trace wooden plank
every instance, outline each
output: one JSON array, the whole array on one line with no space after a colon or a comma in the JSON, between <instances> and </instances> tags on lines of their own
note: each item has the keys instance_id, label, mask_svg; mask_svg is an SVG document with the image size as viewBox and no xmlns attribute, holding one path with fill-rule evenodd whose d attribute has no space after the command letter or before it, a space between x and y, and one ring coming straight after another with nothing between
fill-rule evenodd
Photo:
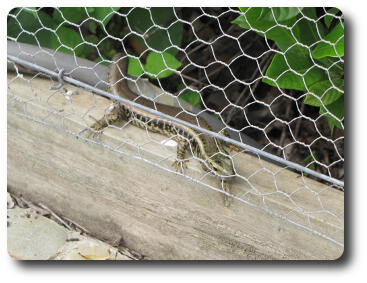
<instances>
[{"instance_id":1,"label":"wooden plank","mask_svg":"<svg viewBox=\"0 0 367 283\"><path fill-rule=\"evenodd\" d=\"M50 91L51 80L18 76L8 74L8 181L10 192L23 196L36 203L42 203L56 212L80 224L101 239L110 240L122 239L126 246L152 259L336 259L342 255L343 247L338 244L344 242L343 222L344 204L343 193L325 185L247 154L235 154L234 159L237 172L241 177L233 183L233 194L241 200L234 200L229 208L224 208L221 193L173 172L171 165L174 159L176 148L161 143L167 138L129 125L123 125L121 129L108 128L98 143L86 142L72 135L93 122L89 115L99 118L108 107L110 101L71 86L66 86L68 91L76 90L80 93L69 98L60 91ZM188 176L201 179L206 184L216 187L218 182L212 176L204 176L198 161L189 161Z\"/></svg>"}]
</instances>

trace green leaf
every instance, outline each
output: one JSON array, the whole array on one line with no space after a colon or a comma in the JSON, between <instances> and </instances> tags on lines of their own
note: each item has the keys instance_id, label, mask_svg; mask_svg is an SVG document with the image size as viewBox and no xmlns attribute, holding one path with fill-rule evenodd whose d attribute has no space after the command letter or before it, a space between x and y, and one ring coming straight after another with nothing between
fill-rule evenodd
<instances>
[{"instance_id":1,"label":"green leaf","mask_svg":"<svg viewBox=\"0 0 367 283\"><path fill-rule=\"evenodd\" d=\"M344 117L343 101L344 73L342 63L332 57L339 57L344 55L344 28L337 26L328 34L325 26L319 21L315 8L311 7L303 8L301 12L296 8L254 8L239 8L245 14L238 17L231 22L245 29L252 29L262 36L274 41L282 53L277 53L273 58L262 81L276 87L311 92L306 95L304 103L315 106L320 107L320 113L325 115L328 120L330 127L342 127L341 123L331 115L340 118ZM322 42L322 39L331 43ZM310 48L314 48L312 54Z\"/></svg>"},{"instance_id":2,"label":"green leaf","mask_svg":"<svg viewBox=\"0 0 367 283\"><path fill-rule=\"evenodd\" d=\"M315 22L311 19L317 19L316 9L312 7L300 8L286 8L283 7L279 8L239 8L245 12L245 13L231 22L245 29L254 29L260 35L276 42L277 46L283 51L296 43L301 43L308 46L311 46L320 40L325 33L325 27L319 22ZM303 14L309 18L304 17Z\"/></svg>"},{"instance_id":3,"label":"green leaf","mask_svg":"<svg viewBox=\"0 0 367 283\"><path fill-rule=\"evenodd\" d=\"M53 11L52 16L53 21L57 24L60 24L64 22L65 21L63 17L63 15L59 8L55 8Z\"/></svg>"},{"instance_id":4,"label":"green leaf","mask_svg":"<svg viewBox=\"0 0 367 283\"><path fill-rule=\"evenodd\" d=\"M93 14L95 11L95 7L86 7L86 9L88 13L89 14Z\"/></svg>"},{"instance_id":5,"label":"green leaf","mask_svg":"<svg viewBox=\"0 0 367 283\"><path fill-rule=\"evenodd\" d=\"M313 58L318 59L323 58L328 56L333 57L340 57L344 56L344 26L340 23L323 39L329 42L319 42L316 46L312 53Z\"/></svg>"},{"instance_id":6,"label":"green leaf","mask_svg":"<svg viewBox=\"0 0 367 283\"><path fill-rule=\"evenodd\" d=\"M278 23L281 23L293 18L301 13L304 8L302 7L273 7L271 8L276 19ZM271 18L273 18L273 15L271 15Z\"/></svg>"},{"instance_id":7,"label":"green leaf","mask_svg":"<svg viewBox=\"0 0 367 283\"><path fill-rule=\"evenodd\" d=\"M139 76L143 74L144 72L144 68L141 64L139 60L135 58L131 58L130 56L129 60L128 71L128 75Z\"/></svg>"},{"instance_id":8,"label":"green leaf","mask_svg":"<svg viewBox=\"0 0 367 283\"><path fill-rule=\"evenodd\" d=\"M273 24L277 22L280 23L284 23L298 15L302 10L304 8L290 7L241 7L240 10L246 14L244 15L249 22L256 24L257 22L261 22L261 25L269 27L269 24Z\"/></svg>"},{"instance_id":9,"label":"green leaf","mask_svg":"<svg viewBox=\"0 0 367 283\"><path fill-rule=\"evenodd\" d=\"M56 31L57 36L58 36L57 40L57 44L59 44L59 46L63 46L57 51L61 51L65 53L74 54L79 55L84 53L85 51L83 48L79 47L76 50L76 47L80 44L84 42L80 34L77 32L71 29L64 26L60 26Z\"/></svg>"},{"instance_id":10,"label":"green leaf","mask_svg":"<svg viewBox=\"0 0 367 283\"><path fill-rule=\"evenodd\" d=\"M160 53L150 52L147 57L147 61L144 69L148 72L152 74L153 74L152 78L164 78L170 76L173 72L174 71L168 70L165 69L169 68L174 69L178 69L182 64L172 55L168 53Z\"/></svg>"},{"instance_id":11,"label":"green leaf","mask_svg":"<svg viewBox=\"0 0 367 283\"><path fill-rule=\"evenodd\" d=\"M174 48L169 48L174 45L181 46L183 31L183 23L177 20L173 7L161 8L154 7L148 10L143 8L124 9L123 11L128 14L127 17L128 24L131 29L142 36L137 36L137 38L141 44L147 48L163 52L168 52L173 55L177 55L178 49Z\"/></svg>"},{"instance_id":12,"label":"green leaf","mask_svg":"<svg viewBox=\"0 0 367 283\"><path fill-rule=\"evenodd\" d=\"M327 13L324 17L324 21L327 28L329 28L333 20L337 18L333 15L336 15L341 12L338 8L332 7L334 8L331 8L326 11Z\"/></svg>"},{"instance_id":13,"label":"green leaf","mask_svg":"<svg viewBox=\"0 0 367 283\"><path fill-rule=\"evenodd\" d=\"M317 161L317 155L315 151L312 151L303 161L307 164L307 168L309 168L313 170L317 169L316 168L316 165L315 161Z\"/></svg>"},{"instance_id":14,"label":"green leaf","mask_svg":"<svg viewBox=\"0 0 367 283\"><path fill-rule=\"evenodd\" d=\"M34 17L37 18L38 12L36 7L24 7L23 9L29 13L33 14Z\"/></svg>"},{"instance_id":15,"label":"green leaf","mask_svg":"<svg viewBox=\"0 0 367 283\"><path fill-rule=\"evenodd\" d=\"M304 103L310 105L319 107L324 105L328 105L333 103L341 97L344 93L334 87L330 80L323 80L325 81L320 81L310 86L309 89L312 94L310 93L307 94L304 100ZM341 79L333 81L335 86L342 90L344 86L344 81Z\"/></svg>"},{"instance_id":16,"label":"green leaf","mask_svg":"<svg viewBox=\"0 0 367 283\"><path fill-rule=\"evenodd\" d=\"M9 19L9 15L16 15L19 11L20 10L23 8L17 7L16 8L13 8L9 11L8 16Z\"/></svg>"},{"instance_id":17,"label":"green leaf","mask_svg":"<svg viewBox=\"0 0 367 283\"><path fill-rule=\"evenodd\" d=\"M344 118L344 96L340 96L339 99L334 102L333 103L326 106L322 106L320 107L320 111L319 113L323 115L327 118L329 125L329 126L332 130L335 126L336 127L340 129L344 129L342 121ZM330 115L331 112L337 119Z\"/></svg>"},{"instance_id":18,"label":"green leaf","mask_svg":"<svg viewBox=\"0 0 367 283\"><path fill-rule=\"evenodd\" d=\"M296 45L283 54L276 54L273 58L271 63L266 72L266 76L270 78L263 78L263 82L273 86L277 86L281 88L305 91L308 90L306 86L310 86L316 82L328 79L327 73L322 69L316 66L309 57L307 48ZM270 79L276 80L275 82Z\"/></svg>"},{"instance_id":19,"label":"green leaf","mask_svg":"<svg viewBox=\"0 0 367 283\"><path fill-rule=\"evenodd\" d=\"M54 41L56 37L53 31L46 30L44 27L50 28L52 29L55 25L53 21L50 16L42 11L35 11L29 10L22 8L24 9L20 9L16 15L16 19L9 17L8 22L8 36L15 38L17 38L17 41L26 43L34 45L39 45L43 47L50 48L55 48ZM26 31L34 34L30 34L23 32Z\"/></svg>"},{"instance_id":20,"label":"green leaf","mask_svg":"<svg viewBox=\"0 0 367 283\"><path fill-rule=\"evenodd\" d=\"M303 44L311 47L312 46L317 42L319 42L326 32L324 26L318 22L314 22L306 18L303 18L298 20L296 24L293 26L292 31L293 34L296 39L296 41ZM315 8L304 8L306 9L302 12L306 12L310 9L314 10L315 12ZM275 41L277 41L276 38Z\"/></svg>"},{"instance_id":21,"label":"green leaf","mask_svg":"<svg viewBox=\"0 0 367 283\"><path fill-rule=\"evenodd\" d=\"M39 20L42 26L52 29L54 29L58 26L57 25L53 19L49 15L42 11L38 11L37 14Z\"/></svg>"},{"instance_id":22,"label":"green leaf","mask_svg":"<svg viewBox=\"0 0 367 283\"><path fill-rule=\"evenodd\" d=\"M292 35L291 31L284 27L278 25L274 25L272 28L265 33L266 38L270 39L276 42L277 46L283 51L284 51L290 46L296 43L297 39ZM263 36L262 34L259 35Z\"/></svg>"},{"instance_id":23,"label":"green leaf","mask_svg":"<svg viewBox=\"0 0 367 283\"><path fill-rule=\"evenodd\" d=\"M134 58L129 58L128 74L130 75L139 76L146 72L150 73L150 77L154 79L161 78L165 78L171 75L174 72L166 68L178 69L182 64L174 56L169 53L160 53L150 52L147 57L146 64L142 66L139 60Z\"/></svg>"},{"instance_id":24,"label":"green leaf","mask_svg":"<svg viewBox=\"0 0 367 283\"><path fill-rule=\"evenodd\" d=\"M22 31L22 29L18 21L12 16L8 16L7 23L7 36L11 38L16 38Z\"/></svg>"},{"instance_id":25,"label":"green leaf","mask_svg":"<svg viewBox=\"0 0 367 283\"><path fill-rule=\"evenodd\" d=\"M271 79L264 77L262 81L272 86L289 89L306 90L302 77L291 71L285 60L284 55L280 54L276 54L273 58L271 63L267 70L265 75Z\"/></svg>"},{"instance_id":26,"label":"green leaf","mask_svg":"<svg viewBox=\"0 0 367 283\"><path fill-rule=\"evenodd\" d=\"M99 38L94 34L90 34L84 37L86 43L87 42L94 44L98 44L99 40Z\"/></svg>"},{"instance_id":27,"label":"green leaf","mask_svg":"<svg viewBox=\"0 0 367 283\"><path fill-rule=\"evenodd\" d=\"M249 29L251 28L248 24L245 17L243 15L239 16L230 22L233 24L235 24L244 29Z\"/></svg>"},{"instance_id":28,"label":"green leaf","mask_svg":"<svg viewBox=\"0 0 367 283\"><path fill-rule=\"evenodd\" d=\"M14 21L18 22L19 30L18 34L12 34L10 35L15 37L18 36L21 32L25 31L30 32L34 32L38 29L42 27L38 18L35 14L35 13L29 10L22 8L16 15L16 20ZM8 33L9 31L9 24L8 26Z\"/></svg>"},{"instance_id":29,"label":"green leaf","mask_svg":"<svg viewBox=\"0 0 367 283\"><path fill-rule=\"evenodd\" d=\"M296 42L295 38L287 28L280 26L275 23L271 25L267 25L266 23L252 22L251 25L245 16L240 16L231 22L239 26L246 29L256 29L256 30L260 36L276 41L279 47L279 43L284 45L284 47L288 47Z\"/></svg>"},{"instance_id":30,"label":"green leaf","mask_svg":"<svg viewBox=\"0 0 367 283\"><path fill-rule=\"evenodd\" d=\"M148 31L149 28L154 24L151 19L150 14L148 9L142 8L124 8L123 10L126 15L127 13L127 18L128 26L132 29L130 30L139 34L143 34Z\"/></svg>"},{"instance_id":31,"label":"green leaf","mask_svg":"<svg viewBox=\"0 0 367 283\"><path fill-rule=\"evenodd\" d=\"M92 20L90 21L88 21L87 26L88 30L92 33L95 34L97 30L98 25L97 22L96 22Z\"/></svg>"},{"instance_id":32,"label":"green leaf","mask_svg":"<svg viewBox=\"0 0 367 283\"><path fill-rule=\"evenodd\" d=\"M201 98L200 93L196 91L188 90L185 91L185 86L182 84L180 84L177 89L180 90L182 90L183 92L179 94L179 98L183 100L196 107L200 108L201 106Z\"/></svg>"},{"instance_id":33,"label":"green leaf","mask_svg":"<svg viewBox=\"0 0 367 283\"><path fill-rule=\"evenodd\" d=\"M285 48L290 46L296 42L296 38L292 34L290 30L285 27L278 25L281 24L287 26L290 28L294 25L298 17L297 16L302 10L304 8L298 8L294 7L290 8L285 7L267 8L261 8L257 7L253 8L240 8L241 11L245 12L245 15L242 15L231 22L236 24L243 28L248 29L255 29L259 35L275 41L280 48L280 43Z\"/></svg>"},{"instance_id":34,"label":"green leaf","mask_svg":"<svg viewBox=\"0 0 367 283\"><path fill-rule=\"evenodd\" d=\"M63 7L59 8L55 8L54 12L53 13L53 18L58 24L62 23L66 21L66 23L68 22L76 24L78 24L84 20L88 18L88 14L86 12L85 8L81 7Z\"/></svg>"},{"instance_id":35,"label":"green leaf","mask_svg":"<svg viewBox=\"0 0 367 283\"><path fill-rule=\"evenodd\" d=\"M99 38L94 34L90 34L85 36L84 37L84 41L75 48L75 54L82 58L86 58L91 60L95 60L96 58L96 54L98 54L98 51L96 46L99 42ZM105 52L103 56L108 56ZM97 55L98 58L103 59L98 56Z\"/></svg>"},{"instance_id":36,"label":"green leaf","mask_svg":"<svg viewBox=\"0 0 367 283\"><path fill-rule=\"evenodd\" d=\"M302 14L307 17L312 19L316 20L320 17L317 16L317 12L315 8L316 7L304 7L302 10Z\"/></svg>"},{"instance_id":37,"label":"green leaf","mask_svg":"<svg viewBox=\"0 0 367 283\"><path fill-rule=\"evenodd\" d=\"M52 49L56 49L60 45L57 41L57 37L54 31L46 30L47 29L42 29L38 31L33 38L36 38L40 45L40 46ZM33 44L30 42L26 42L31 44Z\"/></svg>"},{"instance_id":38,"label":"green leaf","mask_svg":"<svg viewBox=\"0 0 367 283\"><path fill-rule=\"evenodd\" d=\"M112 12L119 10L121 8L119 7L95 7L93 11L93 17L100 21L102 21L104 25L107 25L108 23L115 14L115 13Z\"/></svg>"},{"instance_id":39,"label":"green leaf","mask_svg":"<svg viewBox=\"0 0 367 283\"><path fill-rule=\"evenodd\" d=\"M112 59L112 58L116 53L116 51L113 45L113 41L109 38L104 38L103 40L99 39L97 46L98 49L103 58L101 59Z\"/></svg>"},{"instance_id":40,"label":"green leaf","mask_svg":"<svg viewBox=\"0 0 367 283\"><path fill-rule=\"evenodd\" d=\"M184 92L180 95L179 96L180 99L182 99L192 105L196 107L200 107L201 105L201 97L199 93L195 91L190 91L192 90Z\"/></svg>"}]
</instances>

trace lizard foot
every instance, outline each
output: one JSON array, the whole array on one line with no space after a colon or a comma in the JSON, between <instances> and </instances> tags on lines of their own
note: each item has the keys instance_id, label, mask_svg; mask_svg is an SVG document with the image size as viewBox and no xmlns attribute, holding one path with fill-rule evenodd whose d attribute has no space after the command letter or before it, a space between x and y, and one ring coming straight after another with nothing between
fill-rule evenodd
<instances>
[{"instance_id":1,"label":"lizard foot","mask_svg":"<svg viewBox=\"0 0 367 283\"><path fill-rule=\"evenodd\" d=\"M228 181L222 180L221 181L221 186L224 192L229 193L230 193L230 184L229 186ZM231 198L227 194L223 194L224 202L225 207L229 207L231 203Z\"/></svg>"},{"instance_id":2,"label":"lizard foot","mask_svg":"<svg viewBox=\"0 0 367 283\"><path fill-rule=\"evenodd\" d=\"M188 167L187 164L188 160L177 160L173 162L172 166L175 167L176 171L182 174L184 174L185 169L189 168Z\"/></svg>"},{"instance_id":3,"label":"lizard foot","mask_svg":"<svg viewBox=\"0 0 367 283\"><path fill-rule=\"evenodd\" d=\"M86 135L84 135L88 138L94 139L100 136L103 132L103 131L106 127L106 123L102 123L104 122L104 119L98 120L91 116L90 116L95 122L89 127L85 128L81 131L80 131L78 135L80 135L86 132Z\"/></svg>"}]
</instances>

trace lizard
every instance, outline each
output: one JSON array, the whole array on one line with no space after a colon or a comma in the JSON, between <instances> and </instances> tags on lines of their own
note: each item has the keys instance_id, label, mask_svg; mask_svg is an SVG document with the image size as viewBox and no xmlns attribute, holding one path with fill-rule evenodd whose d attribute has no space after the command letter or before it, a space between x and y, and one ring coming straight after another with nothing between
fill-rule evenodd
<instances>
[{"instance_id":1,"label":"lizard","mask_svg":"<svg viewBox=\"0 0 367 283\"><path fill-rule=\"evenodd\" d=\"M140 109L130 106L114 100L112 108L100 119L89 127L95 133L101 133L104 128L122 121L128 121L135 126L173 138L177 143L177 158L173 165L176 167L176 171L183 172L186 165L185 154L190 147L194 155L200 159L203 170L212 173L219 178L221 186L225 192L230 193L230 187L229 183L235 176L235 171L232 159L224 147L225 143L206 134L200 133L185 125L162 118ZM138 95L131 91L127 83L128 57L125 52L120 52L114 56L109 68L108 78L110 90L114 95L122 97L180 119L207 129L211 130L209 124L202 118L184 111L176 107L157 103ZM224 194L224 204L227 208L230 203L227 194Z\"/></svg>"}]
</instances>

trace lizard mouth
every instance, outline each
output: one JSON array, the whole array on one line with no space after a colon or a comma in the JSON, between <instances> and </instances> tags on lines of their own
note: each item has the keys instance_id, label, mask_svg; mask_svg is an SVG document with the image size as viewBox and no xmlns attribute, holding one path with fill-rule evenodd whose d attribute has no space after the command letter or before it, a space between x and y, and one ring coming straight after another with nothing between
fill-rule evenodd
<instances>
[{"instance_id":1,"label":"lizard mouth","mask_svg":"<svg viewBox=\"0 0 367 283\"><path fill-rule=\"evenodd\" d=\"M227 170L223 168L219 169L212 166L205 161L202 161L202 166L205 171L209 173L215 177L223 179L227 179L233 178L237 175L236 174L233 168L229 170Z\"/></svg>"},{"instance_id":2,"label":"lizard mouth","mask_svg":"<svg viewBox=\"0 0 367 283\"><path fill-rule=\"evenodd\" d=\"M232 172L227 171L220 173L222 172L218 172L213 169L210 169L210 173L214 176L218 178L225 179L229 179L234 178L236 174L232 171Z\"/></svg>"}]
</instances>

